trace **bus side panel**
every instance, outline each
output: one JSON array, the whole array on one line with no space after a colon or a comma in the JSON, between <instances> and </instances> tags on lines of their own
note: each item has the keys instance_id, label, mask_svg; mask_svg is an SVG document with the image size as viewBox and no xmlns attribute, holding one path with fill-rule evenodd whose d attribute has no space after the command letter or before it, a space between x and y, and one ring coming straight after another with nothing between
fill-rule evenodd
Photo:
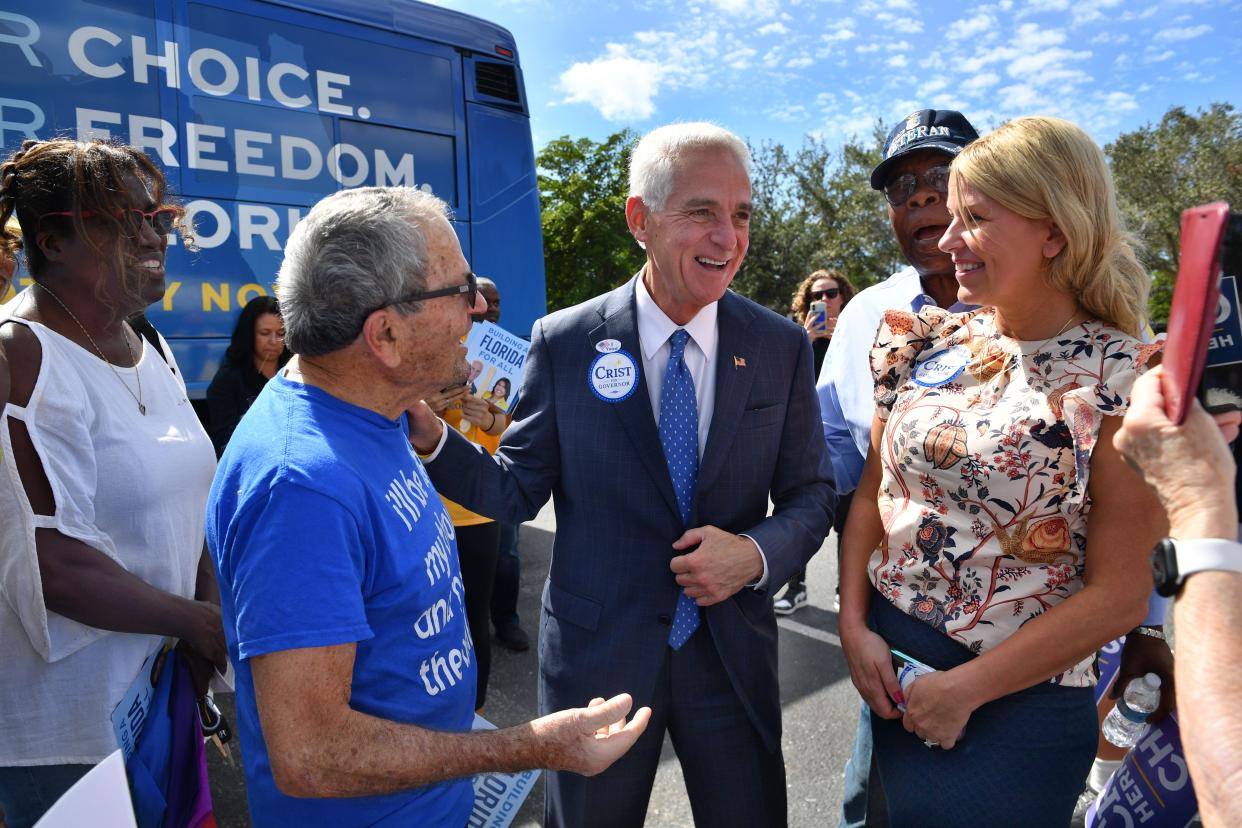
<instances>
[{"instance_id":1,"label":"bus side panel","mask_svg":"<svg viewBox=\"0 0 1242 828\"><path fill-rule=\"evenodd\" d=\"M493 279L503 295L501 326L522 336L528 335L534 321L546 313L546 296L538 190L533 146L528 118L523 114L468 102L467 109L471 187L473 244L471 250L471 263L475 272Z\"/></svg>"}]
</instances>

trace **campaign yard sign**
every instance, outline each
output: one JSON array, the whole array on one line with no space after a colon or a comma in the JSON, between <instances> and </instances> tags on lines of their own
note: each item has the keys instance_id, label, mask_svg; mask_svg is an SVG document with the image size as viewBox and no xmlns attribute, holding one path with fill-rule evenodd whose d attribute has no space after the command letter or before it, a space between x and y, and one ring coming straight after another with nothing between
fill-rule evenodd
<instances>
[{"instance_id":1,"label":"campaign yard sign","mask_svg":"<svg viewBox=\"0 0 1242 828\"><path fill-rule=\"evenodd\" d=\"M504 413L509 413L520 392L530 343L490 322L483 322L473 325L466 341L467 359L471 366L468 382L471 393L485 400Z\"/></svg>"}]
</instances>

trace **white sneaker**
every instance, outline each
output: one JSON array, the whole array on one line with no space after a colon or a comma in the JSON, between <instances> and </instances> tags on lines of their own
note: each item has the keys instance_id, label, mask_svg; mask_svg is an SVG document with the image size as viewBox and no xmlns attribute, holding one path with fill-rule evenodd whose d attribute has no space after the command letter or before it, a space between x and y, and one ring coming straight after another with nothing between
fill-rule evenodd
<instances>
[{"instance_id":1,"label":"white sneaker","mask_svg":"<svg viewBox=\"0 0 1242 828\"><path fill-rule=\"evenodd\" d=\"M774 603L773 607L776 614L784 616L790 615L807 603L808 597L806 587L802 585L790 585L785 591Z\"/></svg>"}]
</instances>

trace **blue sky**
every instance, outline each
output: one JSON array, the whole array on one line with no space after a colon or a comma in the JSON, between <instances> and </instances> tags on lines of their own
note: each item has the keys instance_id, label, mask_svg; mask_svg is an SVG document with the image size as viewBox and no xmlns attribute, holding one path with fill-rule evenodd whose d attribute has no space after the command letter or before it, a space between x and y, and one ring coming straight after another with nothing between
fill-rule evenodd
<instances>
[{"instance_id":1,"label":"blue sky","mask_svg":"<svg viewBox=\"0 0 1242 828\"><path fill-rule=\"evenodd\" d=\"M1194 109L1219 100L1242 106L1242 0L1007 0L976 4L892 0L436 0L442 5L498 22L514 33L524 68L536 147L560 135L600 139L626 125L642 132L670 120L711 119L756 142L773 140L797 147L808 132L836 144L854 135L867 137L876 116L890 124L922 106L961 109L982 132L1017 114L1055 114L1075 121L1105 144L1119 133L1159 119L1172 104Z\"/></svg>"}]
</instances>

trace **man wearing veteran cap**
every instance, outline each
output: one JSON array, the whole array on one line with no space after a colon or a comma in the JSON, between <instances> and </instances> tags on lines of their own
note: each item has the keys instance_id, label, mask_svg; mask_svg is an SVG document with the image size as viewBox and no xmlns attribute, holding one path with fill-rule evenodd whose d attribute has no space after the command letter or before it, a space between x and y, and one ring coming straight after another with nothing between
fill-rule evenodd
<instances>
[{"instance_id":1,"label":"man wearing veteran cap","mask_svg":"<svg viewBox=\"0 0 1242 828\"><path fill-rule=\"evenodd\" d=\"M951 160L979 135L960 111L923 109L909 114L890 131L883 147L883 160L872 170L871 187L884 193L893 230L908 265L881 282L860 292L842 311L820 372L818 388L824 435L832 462L836 488L843 494L857 487L869 445L875 408L869 353L885 309L914 310L933 304L958 312L970 307L957 302L957 282L951 257L937 246L950 221L946 200ZM841 826L868 825L868 778L871 762L869 709L865 703L853 753L846 768L845 795ZM870 798L872 824L876 823L874 809L883 807L883 796L875 789Z\"/></svg>"},{"instance_id":2,"label":"man wearing veteran cap","mask_svg":"<svg viewBox=\"0 0 1242 828\"><path fill-rule=\"evenodd\" d=\"M431 453L426 465L437 490L478 512L515 523L532 518L551 494L556 507L557 530L540 625L540 708L546 709L622 686L653 711L652 723L627 757L594 780L553 772L547 782L547 826L642 826L666 730L682 764L695 822L700 825L785 825L787 820L776 653L777 629L768 587L781 585L810 558L825 537L834 504L813 385L813 356L801 327L727 290L747 251L751 202L748 148L737 136L711 124L695 123L661 127L643 138L632 155L626 215L631 234L646 251L646 265L627 285L535 323L522 394L494 459L487 456L416 408L414 446Z\"/></svg>"}]
</instances>

